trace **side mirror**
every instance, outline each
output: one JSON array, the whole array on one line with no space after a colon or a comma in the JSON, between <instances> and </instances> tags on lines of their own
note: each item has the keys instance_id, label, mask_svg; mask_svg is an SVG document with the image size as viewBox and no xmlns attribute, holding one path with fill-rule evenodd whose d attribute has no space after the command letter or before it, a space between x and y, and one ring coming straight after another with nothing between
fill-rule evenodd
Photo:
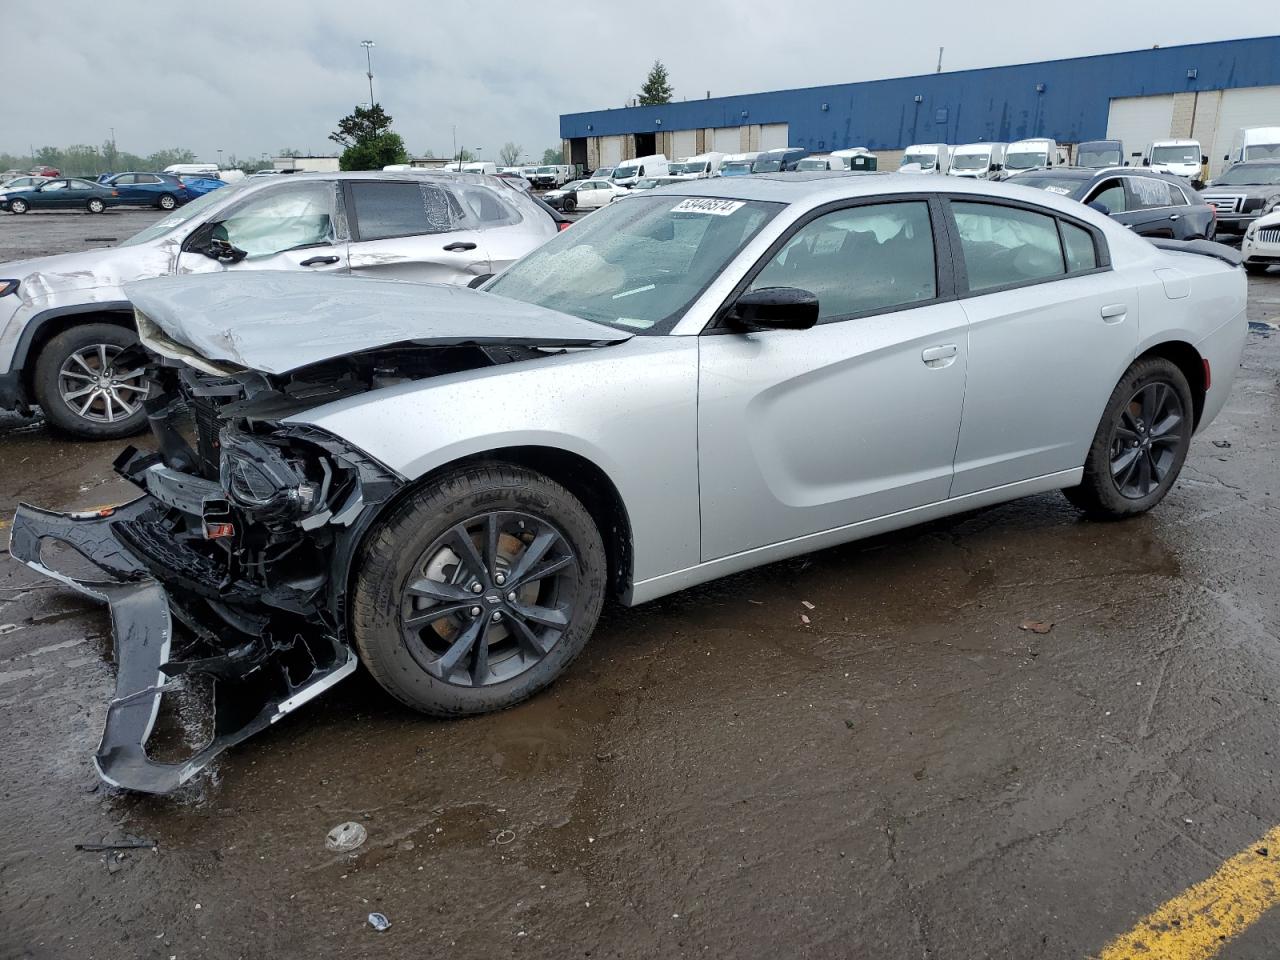
<instances>
[{"instance_id":1,"label":"side mirror","mask_svg":"<svg viewBox=\"0 0 1280 960\"><path fill-rule=\"evenodd\" d=\"M1150 159L1148 158L1144 158L1143 161L1143 166L1146 167L1150 167L1151 163Z\"/></svg>"},{"instance_id":2,"label":"side mirror","mask_svg":"<svg viewBox=\"0 0 1280 960\"><path fill-rule=\"evenodd\" d=\"M798 330L809 329L816 324L819 314L819 302L817 297L809 291L788 287L768 287L746 292L739 297L732 307L727 317L729 325L747 332L775 330L779 329Z\"/></svg>"},{"instance_id":3,"label":"side mirror","mask_svg":"<svg viewBox=\"0 0 1280 960\"><path fill-rule=\"evenodd\" d=\"M1209 159L1207 155L1202 154L1200 161L1202 165L1208 163Z\"/></svg>"},{"instance_id":4,"label":"side mirror","mask_svg":"<svg viewBox=\"0 0 1280 960\"><path fill-rule=\"evenodd\" d=\"M1105 216L1111 216L1111 211L1107 205L1099 201L1095 200L1088 203L1087 206L1096 210Z\"/></svg>"},{"instance_id":5,"label":"side mirror","mask_svg":"<svg viewBox=\"0 0 1280 960\"><path fill-rule=\"evenodd\" d=\"M226 231L220 224L210 223L199 228L190 235L182 246L182 251L197 253L222 263L235 264L246 258L247 252L234 246L226 237Z\"/></svg>"},{"instance_id":6,"label":"side mirror","mask_svg":"<svg viewBox=\"0 0 1280 960\"><path fill-rule=\"evenodd\" d=\"M1130 161L1126 159L1123 163L1124 168L1125 167L1129 167L1130 165Z\"/></svg>"}]
</instances>

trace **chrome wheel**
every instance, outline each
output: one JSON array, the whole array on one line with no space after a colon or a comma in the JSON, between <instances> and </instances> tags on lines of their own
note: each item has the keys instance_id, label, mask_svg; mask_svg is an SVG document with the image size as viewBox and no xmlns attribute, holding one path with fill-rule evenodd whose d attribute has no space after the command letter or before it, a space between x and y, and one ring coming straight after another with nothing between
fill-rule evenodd
<instances>
[{"instance_id":1,"label":"chrome wheel","mask_svg":"<svg viewBox=\"0 0 1280 960\"><path fill-rule=\"evenodd\" d=\"M105 208L104 202L100 199L94 199L88 200L87 208L90 213L99 214L104 212Z\"/></svg>"},{"instance_id":2,"label":"chrome wheel","mask_svg":"<svg viewBox=\"0 0 1280 960\"><path fill-rule=\"evenodd\" d=\"M545 658L569 628L581 576L579 559L563 534L548 522L530 514L511 512L488 512L454 525L432 543L414 566L402 592L400 620L405 644L417 663L433 677L458 686L479 687L492 685L518 677Z\"/></svg>"},{"instance_id":3,"label":"chrome wheel","mask_svg":"<svg viewBox=\"0 0 1280 960\"><path fill-rule=\"evenodd\" d=\"M1110 452L1111 476L1119 492L1128 499L1139 500L1149 495L1161 485L1177 463L1179 450L1189 437L1188 422L1179 393L1166 383L1158 381L1147 384L1137 391L1126 405L1121 408L1119 418L1113 428Z\"/></svg>"},{"instance_id":4,"label":"chrome wheel","mask_svg":"<svg viewBox=\"0 0 1280 960\"><path fill-rule=\"evenodd\" d=\"M58 373L58 391L63 401L79 417L97 423L114 423L124 420L138 412L150 389L142 367L117 371L113 362L122 349L114 344L90 344L71 353L63 362Z\"/></svg>"},{"instance_id":5,"label":"chrome wheel","mask_svg":"<svg viewBox=\"0 0 1280 960\"><path fill-rule=\"evenodd\" d=\"M23 199L15 199L10 202L10 211L15 214L22 214L26 212L28 208L28 204Z\"/></svg>"},{"instance_id":6,"label":"chrome wheel","mask_svg":"<svg viewBox=\"0 0 1280 960\"><path fill-rule=\"evenodd\" d=\"M160 197L158 203L159 206L166 211L174 209L177 205L176 199L170 195L166 194Z\"/></svg>"}]
</instances>

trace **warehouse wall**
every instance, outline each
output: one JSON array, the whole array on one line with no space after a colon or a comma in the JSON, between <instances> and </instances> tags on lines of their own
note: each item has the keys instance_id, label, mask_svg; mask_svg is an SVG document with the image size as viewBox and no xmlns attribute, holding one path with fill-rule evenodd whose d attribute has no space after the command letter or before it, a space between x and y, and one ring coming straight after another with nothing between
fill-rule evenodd
<instances>
[{"instance_id":1,"label":"warehouse wall","mask_svg":"<svg viewBox=\"0 0 1280 960\"><path fill-rule=\"evenodd\" d=\"M1275 36L901 78L563 115L560 135L571 138L673 130L789 124L789 143L817 151L862 144L874 150L897 149L918 142L1009 141L1042 134L1069 144L1106 135L1111 99L1180 94L1280 85L1280 38Z\"/></svg>"}]
</instances>

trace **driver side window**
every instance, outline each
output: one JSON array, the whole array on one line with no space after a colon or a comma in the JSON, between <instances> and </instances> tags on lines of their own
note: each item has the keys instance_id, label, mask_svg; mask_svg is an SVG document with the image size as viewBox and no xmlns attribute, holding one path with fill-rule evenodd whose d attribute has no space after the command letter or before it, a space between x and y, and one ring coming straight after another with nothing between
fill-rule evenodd
<instances>
[{"instance_id":1,"label":"driver side window","mask_svg":"<svg viewBox=\"0 0 1280 960\"><path fill-rule=\"evenodd\" d=\"M1099 202L1105 205L1111 214L1122 213L1127 211L1126 195L1122 181L1117 179L1113 179L1100 184L1090 202Z\"/></svg>"},{"instance_id":2,"label":"driver side window","mask_svg":"<svg viewBox=\"0 0 1280 960\"><path fill-rule=\"evenodd\" d=\"M213 235L246 252L248 259L273 255L292 249L332 242L336 237L334 221L335 189L331 182L312 182L272 191L249 199L217 224Z\"/></svg>"}]
</instances>

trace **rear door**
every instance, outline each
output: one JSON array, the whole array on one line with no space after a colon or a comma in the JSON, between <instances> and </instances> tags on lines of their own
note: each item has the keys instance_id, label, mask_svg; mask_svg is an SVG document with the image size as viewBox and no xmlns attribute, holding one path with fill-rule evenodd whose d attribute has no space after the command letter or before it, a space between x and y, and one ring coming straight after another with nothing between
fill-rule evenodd
<instances>
[{"instance_id":1,"label":"rear door","mask_svg":"<svg viewBox=\"0 0 1280 960\"><path fill-rule=\"evenodd\" d=\"M503 193L512 193L504 189L495 189L483 184L459 184L456 191L464 206L466 213L472 217L481 236L489 264L489 272L497 273L556 235L559 229L554 219L541 209L525 212L506 199Z\"/></svg>"},{"instance_id":2,"label":"rear door","mask_svg":"<svg viewBox=\"0 0 1280 960\"><path fill-rule=\"evenodd\" d=\"M344 180L344 193L351 233L349 260L351 273L368 277L465 285L473 279L491 273L489 255L477 219L470 213L455 187L435 180Z\"/></svg>"},{"instance_id":3,"label":"rear door","mask_svg":"<svg viewBox=\"0 0 1280 960\"><path fill-rule=\"evenodd\" d=\"M1152 177L1133 176L1124 178L1131 217L1129 224L1137 234L1148 237L1171 239L1175 237L1181 214L1173 205L1169 184L1163 180Z\"/></svg>"},{"instance_id":4,"label":"rear door","mask_svg":"<svg viewBox=\"0 0 1280 960\"><path fill-rule=\"evenodd\" d=\"M969 322L969 364L962 425L956 452L953 497L1081 467L1109 396L1132 357L1138 334L1137 288L1111 270L1104 235L1091 226L1015 201L951 199L950 206L960 300Z\"/></svg>"}]
</instances>

